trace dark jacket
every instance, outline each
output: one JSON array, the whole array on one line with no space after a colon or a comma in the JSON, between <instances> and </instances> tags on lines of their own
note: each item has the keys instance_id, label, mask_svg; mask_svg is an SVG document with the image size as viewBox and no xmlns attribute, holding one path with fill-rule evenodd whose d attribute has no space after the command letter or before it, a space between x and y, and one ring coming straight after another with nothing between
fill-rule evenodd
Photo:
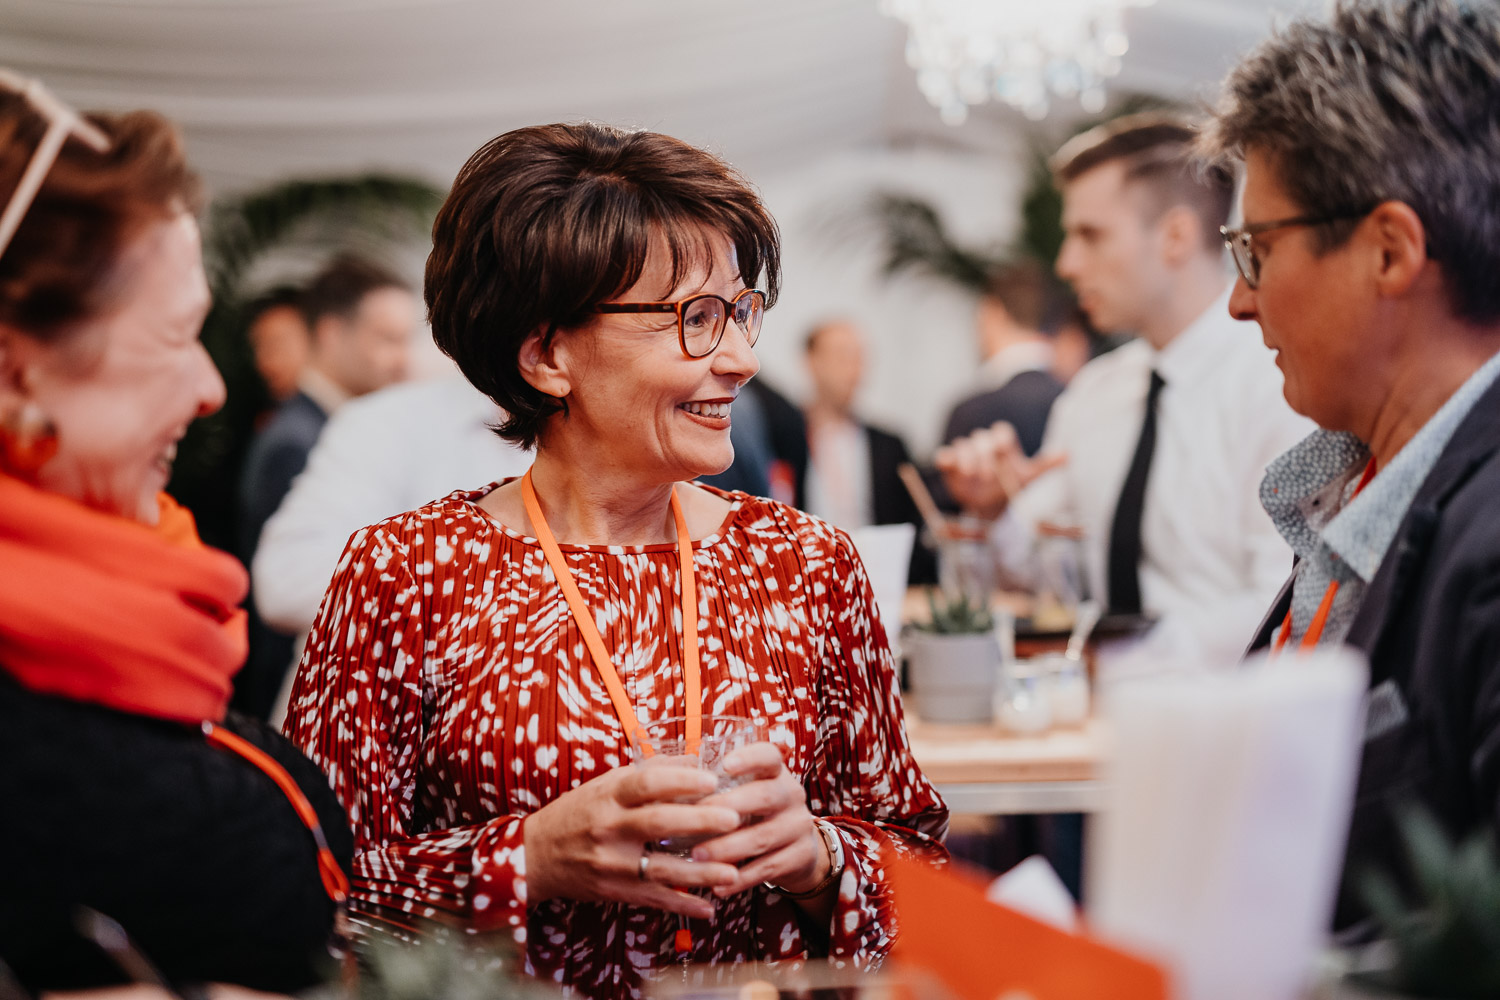
<instances>
[{"instance_id":1,"label":"dark jacket","mask_svg":"<svg viewBox=\"0 0 1500 1000\"><path fill-rule=\"evenodd\" d=\"M124 982L119 969L73 929L74 906L82 903L118 921L149 960L176 983L219 981L283 993L313 985L326 970L334 908L319 879L313 837L272 779L229 751L210 747L199 729L30 692L0 671L0 958L32 992ZM233 718L226 725L270 753L292 774L315 808L336 858L348 872L354 846L346 817L320 771L276 733Z\"/></svg>"},{"instance_id":2,"label":"dark jacket","mask_svg":"<svg viewBox=\"0 0 1500 1000\"><path fill-rule=\"evenodd\" d=\"M298 392L281 405L262 431L254 438L248 451L240 485L240 549L242 560L248 565L253 556L265 524L279 507L296 477L304 468L310 453L328 420L328 414L308 395Z\"/></svg>"},{"instance_id":3,"label":"dark jacket","mask_svg":"<svg viewBox=\"0 0 1500 1000\"><path fill-rule=\"evenodd\" d=\"M1357 888L1363 870L1386 869L1405 881L1406 864L1393 821L1394 812L1407 802L1423 803L1454 837L1478 828L1500 831L1500 387L1498 383L1484 394L1460 426L1422 486L1365 595L1345 641L1371 659L1371 685L1388 709L1394 696L1405 706L1406 720L1365 742L1334 928L1343 929L1367 915ZM1291 585L1286 586L1255 636L1251 650L1265 648L1286 615Z\"/></svg>"},{"instance_id":4,"label":"dark jacket","mask_svg":"<svg viewBox=\"0 0 1500 1000\"><path fill-rule=\"evenodd\" d=\"M943 438L945 444L1000 421L1005 421L1013 425L1023 450L1027 456L1036 454L1040 447L1051 406L1064 389L1064 384L1048 372L1035 370L1018 373L1001 387L971 396L958 403L949 416Z\"/></svg>"},{"instance_id":5,"label":"dark jacket","mask_svg":"<svg viewBox=\"0 0 1500 1000\"><path fill-rule=\"evenodd\" d=\"M265 525L285 498L295 478L302 472L329 416L308 394L298 392L280 406L270 421L251 443L240 482L239 511L239 548L241 560L249 567ZM248 601L250 646L246 664L235 679L233 707L255 719L268 718L290 666L296 647L295 636L277 631L260 619L252 603Z\"/></svg>"}]
</instances>

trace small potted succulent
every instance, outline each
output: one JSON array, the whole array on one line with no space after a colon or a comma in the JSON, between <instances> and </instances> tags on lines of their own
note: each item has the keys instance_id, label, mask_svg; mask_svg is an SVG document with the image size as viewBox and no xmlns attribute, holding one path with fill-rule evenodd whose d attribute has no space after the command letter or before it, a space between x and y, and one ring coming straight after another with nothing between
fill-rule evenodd
<instances>
[{"instance_id":1,"label":"small potted succulent","mask_svg":"<svg viewBox=\"0 0 1500 1000\"><path fill-rule=\"evenodd\" d=\"M964 594L942 594L936 591L929 596L930 620L911 625L902 640L907 662L907 684L912 707L919 718L932 723L990 723L993 719L993 707L998 677L999 649L994 633L994 620L988 605Z\"/></svg>"}]
</instances>

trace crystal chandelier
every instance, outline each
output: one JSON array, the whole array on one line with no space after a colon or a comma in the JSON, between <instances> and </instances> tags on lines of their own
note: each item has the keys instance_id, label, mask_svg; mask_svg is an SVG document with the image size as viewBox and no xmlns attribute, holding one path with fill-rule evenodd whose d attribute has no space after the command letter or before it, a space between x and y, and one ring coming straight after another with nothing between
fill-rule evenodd
<instances>
[{"instance_id":1,"label":"crystal chandelier","mask_svg":"<svg viewBox=\"0 0 1500 1000\"><path fill-rule=\"evenodd\" d=\"M1019 108L1030 118L1040 119L1047 113L1050 96L1076 97L1087 111L1099 111L1104 105L1104 81L1118 73L1129 42L1123 28L1123 7L1148 5L1155 0L880 0L880 11L908 25L907 61L916 72L918 88L950 125L963 123L971 106L996 98Z\"/></svg>"}]
</instances>

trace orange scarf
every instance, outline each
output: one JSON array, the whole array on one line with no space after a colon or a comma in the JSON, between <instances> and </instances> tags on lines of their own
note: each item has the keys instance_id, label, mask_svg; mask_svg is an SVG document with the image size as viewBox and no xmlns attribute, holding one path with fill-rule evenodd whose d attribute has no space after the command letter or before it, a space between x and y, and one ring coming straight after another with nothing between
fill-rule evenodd
<instances>
[{"instance_id":1,"label":"orange scarf","mask_svg":"<svg viewBox=\"0 0 1500 1000\"><path fill-rule=\"evenodd\" d=\"M70 499L39 490L10 476L0 475L0 668L29 690L189 724L221 720L231 693L231 678L244 662L247 646L245 613L237 607L249 588L247 575L235 558L201 544L190 514L163 494L160 498L161 520L156 529L90 509Z\"/></svg>"}]
</instances>

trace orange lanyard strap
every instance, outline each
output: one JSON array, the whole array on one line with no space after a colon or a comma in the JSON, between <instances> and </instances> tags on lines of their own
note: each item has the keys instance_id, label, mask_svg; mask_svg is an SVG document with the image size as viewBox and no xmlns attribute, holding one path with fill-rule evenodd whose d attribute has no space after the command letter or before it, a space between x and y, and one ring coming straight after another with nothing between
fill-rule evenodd
<instances>
[{"instance_id":1,"label":"orange lanyard strap","mask_svg":"<svg viewBox=\"0 0 1500 1000\"><path fill-rule=\"evenodd\" d=\"M334 858L326 840L315 810L304 794L281 764L263 750L236 734L206 720L201 726L208 742L243 758L271 778L290 802L301 820L311 833L317 848L319 874L326 892L335 903L341 905L346 901L350 887L348 879Z\"/></svg>"},{"instance_id":2,"label":"orange lanyard strap","mask_svg":"<svg viewBox=\"0 0 1500 1000\"><path fill-rule=\"evenodd\" d=\"M1334 579L1329 584L1308 628L1298 645L1301 651L1310 651L1317 646L1324 631L1340 586L1340 581ZM1273 645L1273 655L1280 653L1290 638L1292 627L1292 613L1289 609ZM1353 496L1357 496L1373 478L1376 470L1373 456L1369 461L1360 480L1355 489Z\"/></svg>"},{"instance_id":3,"label":"orange lanyard strap","mask_svg":"<svg viewBox=\"0 0 1500 1000\"><path fill-rule=\"evenodd\" d=\"M620 720L628 741L640 726L633 706L609 657L596 624L543 514L529 469L520 481L523 501L539 543L563 593ZM691 540L684 515L674 487L670 501L676 529L681 580L680 593L684 640L682 653L685 692L686 740L690 752L695 751L701 736L702 701L698 639L697 598Z\"/></svg>"}]
</instances>

